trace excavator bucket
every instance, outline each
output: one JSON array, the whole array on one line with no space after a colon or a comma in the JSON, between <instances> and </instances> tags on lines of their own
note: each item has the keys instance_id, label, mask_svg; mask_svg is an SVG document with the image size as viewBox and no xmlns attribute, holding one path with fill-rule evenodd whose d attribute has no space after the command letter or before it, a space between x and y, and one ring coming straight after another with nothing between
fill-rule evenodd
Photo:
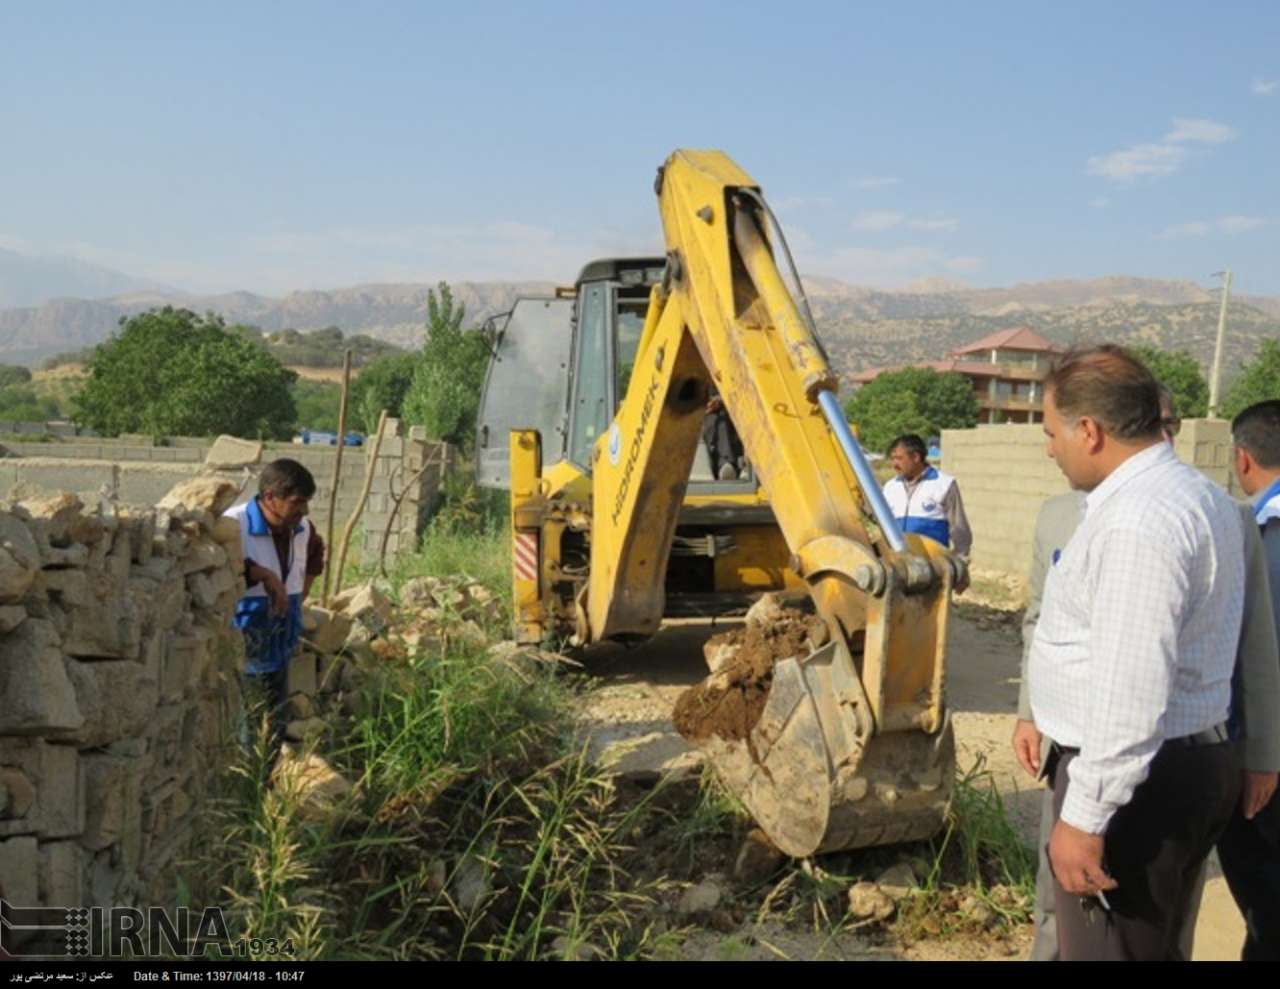
<instances>
[{"instance_id":1,"label":"excavator bucket","mask_svg":"<svg viewBox=\"0 0 1280 989\"><path fill-rule=\"evenodd\" d=\"M681 698L674 716L679 731L704 755L725 786L739 799L778 848L794 857L839 850L925 839L937 833L944 824L954 773L954 741L948 718L937 732L902 731L876 735L871 728L851 657L842 640L829 641L804 655L760 660L760 643L781 643L783 652L796 641L786 628L819 620L792 612L773 616L730 637L741 641L716 647L716 672Z\"/></svg>"}]
</instances>

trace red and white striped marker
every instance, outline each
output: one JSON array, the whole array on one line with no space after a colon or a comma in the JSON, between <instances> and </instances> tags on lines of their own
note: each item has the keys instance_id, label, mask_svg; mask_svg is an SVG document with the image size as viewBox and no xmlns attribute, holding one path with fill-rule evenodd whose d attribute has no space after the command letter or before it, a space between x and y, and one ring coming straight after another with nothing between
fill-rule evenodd
<instances>
[{"instance_id":1,"label":"red and white striped marker","mask_svg":"<svg viewBox=\"0 0 1280 989\"><path fill-rule=\"evenodd\" d=\"M525 580L536 580L538 567L538 537L536 533L517 532L514 538L513 555L516 577Z\"/></svg>"}]
</instances>

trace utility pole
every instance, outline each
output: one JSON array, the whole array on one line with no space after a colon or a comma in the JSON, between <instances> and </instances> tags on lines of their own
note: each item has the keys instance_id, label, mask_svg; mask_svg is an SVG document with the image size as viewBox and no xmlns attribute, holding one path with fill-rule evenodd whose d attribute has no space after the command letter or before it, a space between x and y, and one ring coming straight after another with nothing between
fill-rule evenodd
<instances>
[{"instance_id":1,"label":"utility pole","mask_svg":"<svg viewBox=\"0 0 1280 989\"><path fill-rule=\"evenodd\" d=\"M1220 312L1210 382L1210 390L1208 416L1213 418L1218 416L1219 406L1221 365L1225 333L1228 299L1232 278L1230 268L1220 272L1214 273L1214 277L1220 276L1224 278L1222 292Z\"/></svg>"}]
</instances>

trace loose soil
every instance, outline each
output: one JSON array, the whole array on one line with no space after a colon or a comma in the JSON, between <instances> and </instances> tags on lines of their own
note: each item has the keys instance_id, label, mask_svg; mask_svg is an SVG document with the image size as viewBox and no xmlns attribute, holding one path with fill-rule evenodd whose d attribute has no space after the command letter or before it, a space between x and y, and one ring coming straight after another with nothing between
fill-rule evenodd
<instances>
[{"instance_id":1,"label":"loose soil","mask_svg":"<svg viewBox=\"0 0 1280 989\"><path fill-rule=\"evenodd\" d=\"M707 680L684 692L677 701L672 716L676 731L695 744L714 736L730 741L746 740L762 715L772 682L774 665L778 660L806 656L826 641L826 627L820 618L787 608L780 618L767 624L748 624L744 628L713 637L707 644L708 649L736 648L736 654Z\"/></svg>"}]
</instances>

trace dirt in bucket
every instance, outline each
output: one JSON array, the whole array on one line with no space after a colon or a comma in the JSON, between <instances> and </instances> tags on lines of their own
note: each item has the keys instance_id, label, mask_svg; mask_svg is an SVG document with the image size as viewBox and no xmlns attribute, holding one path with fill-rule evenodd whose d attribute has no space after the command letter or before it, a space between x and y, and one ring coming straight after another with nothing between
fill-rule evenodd
<instances>
[{"instance_id":1,"label":"dirt in bucket","mask_svg":"<svg viewBox=\"0 0 1280 989\"><path fill-rule=\"evenodd\" d=\"M714 735L726 740L746 740L761 716L771 687L774 663L782 659L805 656L827 642L827 628L819 617L787 608L776 618L764 624L750 624L725 636L723 642L739 647L737 653L714 674L681 695L672 711L675 729L685 738L696 743Z\"/></svg>"}]
</instances>

